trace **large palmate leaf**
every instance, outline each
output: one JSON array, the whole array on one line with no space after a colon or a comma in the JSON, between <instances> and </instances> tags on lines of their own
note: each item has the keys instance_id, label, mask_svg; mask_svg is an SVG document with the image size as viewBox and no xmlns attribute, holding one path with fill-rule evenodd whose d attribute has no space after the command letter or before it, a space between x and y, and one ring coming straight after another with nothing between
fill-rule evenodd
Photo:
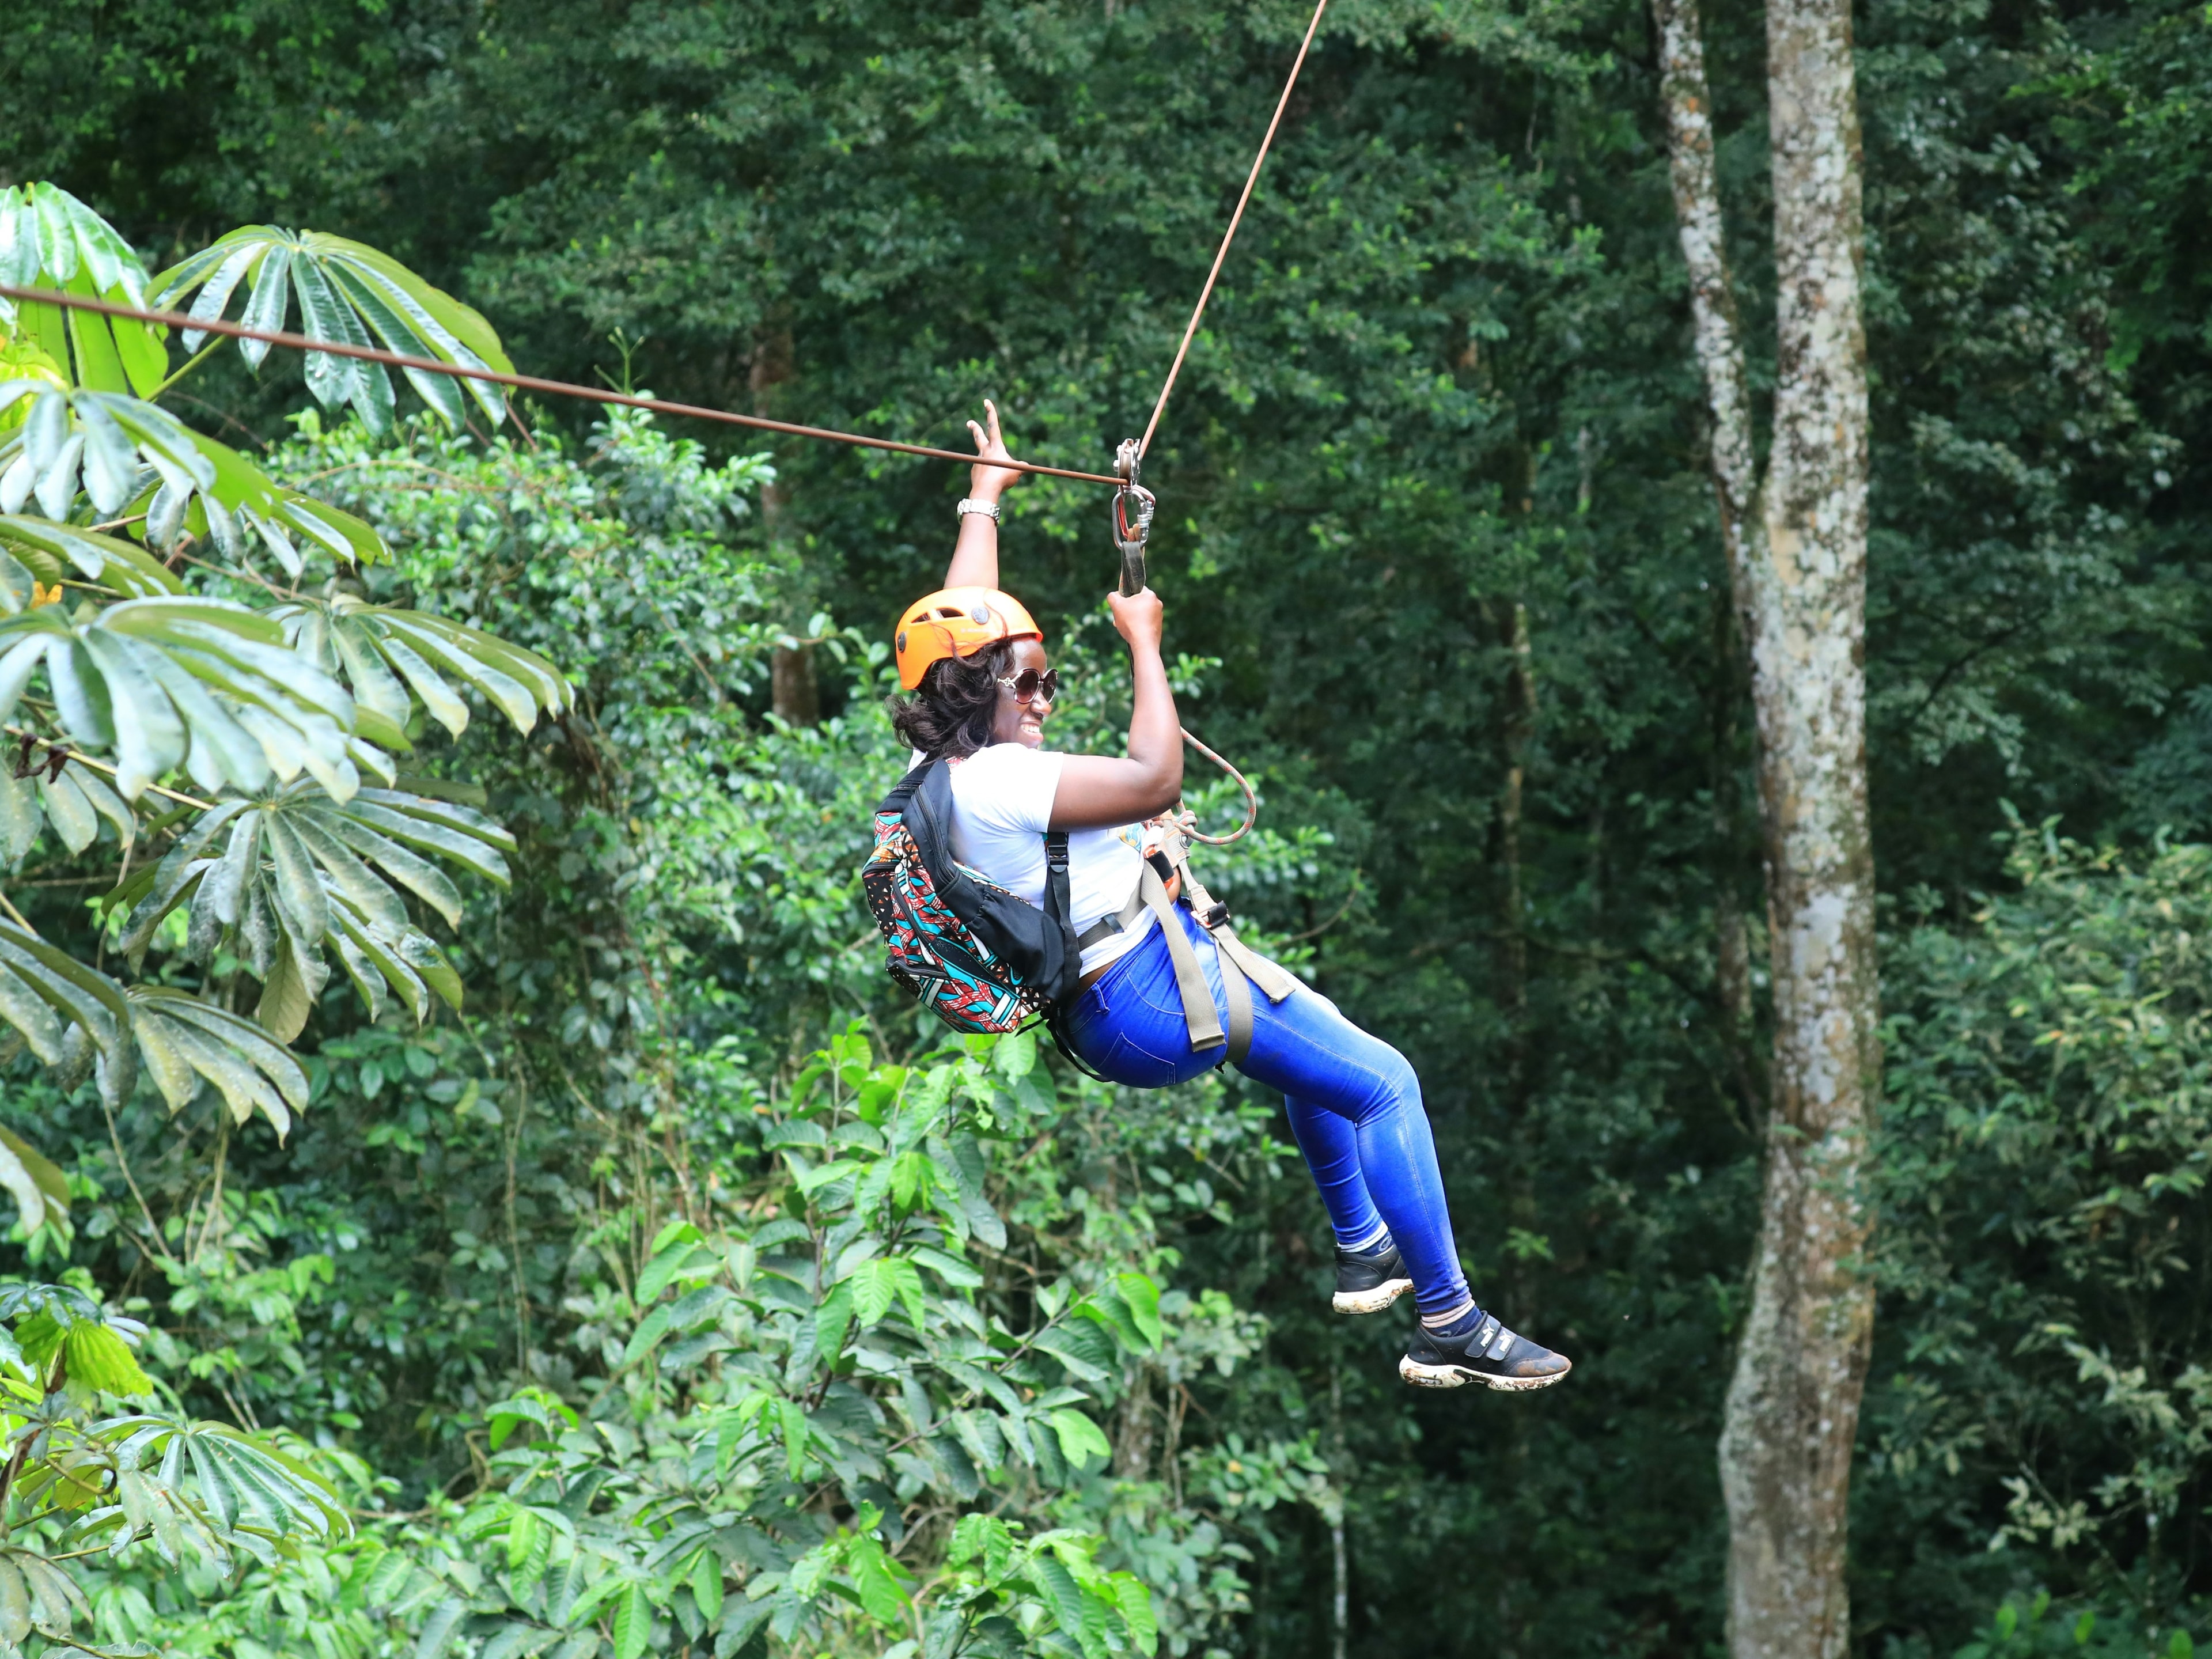
<instances>
[{"instance_id":1,"label":"large palmate leaf","mask_svg":"<svg viewBox=\"0 0 2212 1659\"><path fill-rule=\"evenodd\" d=\"M42 827L51 827L64 847L72 854L82 852L96 841L102 819L113 825L118 842L127 849L136 839L137 826L134 815L105 776L76 758L67 759L57 769L51 754L28 750L31 763L19 777L17 757L26 754L24 747L9 744L0 756L0 867L21 861L37 841Z\"/></svg>"},{"instance_id":2,"label":"large palmate leaf","mask_svg":"<svg viewBox=\"0 0 2212 1659\"><path fill-rule=\"evenodd\" d=\"M305 1068L259 1025L217 1006L165 988L135 987L127 991L131 1027L143 1069L173 1113L189 1104L204 1080L221 1094L234 1121L243 1124L258 1109L282 1138L289 1133L292 1112L306 1109L310 1087Z\"/></svg>"},{"instance_id":3,"label":"large palmate leaf","mask_svg":"<svg viewBox=\"0 0 2212 1659\"><path fill-rule=\"evenodd\" d=\"M450 733L459 737L469 719L469 709L451 681L457 680L483 695L524 733L533 728L540 708L555 716L574 706L574 692L564 677L544 658L483 632L428 613L378 606L343 594L333 599L284 605L272 611L297 650L330 674L344 678L356 701L363 734L382 742L366 718L369 714L403 728L410 712L410 690Z\"/></svg>"},{"instance_id":4,"label":"large palmate leaf","mask_svg":"<svg viewBox=\"0 0 2212 1659\"><path fill-rule=\"evenodd\" d=\"M353 700L336 681L287 647L281 626L260 612L212 599L163 596L113 604L78 622L52 605L0 619L0 720L5 720L41 665L62 726L78 748L116 757L118 789L129 800L179 763L204 788L262 789L274 778L288 782L304 769L341 800L356 789Z\"/></svg>"},{"instance_id":5,"label":"large palmate leaf","mask_svg":"<svg viewBox=\"0 0 2212 1659\"><path fill-rule=\"evenodd\" d=\"M9 1046L27 1046L38 1058L68 1077L88 1059L97 1060L103 1096L118 1105L142 1067L173 1112L190 1103L204 1079L223 1098L235 1121L242 1122L258 1109L283 1136L308 1097L308 1079L298 1061L255 1024L220 1007L162 987L133 987L129 991L11 922L0 921L0 1024L10 1029ZM27 1144L0 1129L0 1185L15 1196L27 1225L37 1225L41 1204L59 1214L66 1210L66 1186L58 1172Z\"/></svg>"},{"instance_id":6,"label":"large palmate leaf","mask_svg":"<svg viewBox=\"0 0 2212 1659\"><path fill-rule=\"evenodd\" d=\"M51 183L0 189L0 283L55 289L143 308L147 305L148 276L132 249L112 227L74 197ZM151 395L167 375L166 329L34 301L19 304L0 298L0 319L58 369L74 367L74 384L101 391Z\"/></svg>"},{"instance_id":7,"label":"large palmate leaf","mask_svg":"<svg viewBox=\"0 0 2212 1659\"><path fill-rule=\"evenodd\" d=\"M14 616L40 604L58 601L64 584L73 580L131 599L183 592L182 585L161 564L133 544L99 532L20 516L0 516L0 615Z\"/></svg>"},{"instance_id":8,"label":"large palmate leaf","mask_svg":"<svg viewBox=\"0 0 2212 1659\"><path fill-rule=\"evenodd\" d=\"M227 557L239 557L249 532L296 578L305 564L301 543L319 544L337 560L349 563L386 558L386 550L370 526L351 515L274 483L237 452L185 426L166 410L135 398L105 392L57 390L38 378L0 381L0 415L24 414L20 422L0 431L0 514L14 515L33 507L46 520L67 520L77 515L81 499L104 519L129 519L149 544L167 553L187 534L212 542Z\"/></svg>"},{"instance_id":9,"label":"large palmate leaf","mask_svg":"<svg viewBox=\"0 0 2212 1659\"><path fill-rule=\"evenodd\" d=\"M511 373L513 366L483 316L373 248L324 233L253 225L235 231L155 278L152 296L156 307L173 309L196 291L189 313L198 319L220 319L241 284L247 289L239 320L260 329L282 329L296 297L300 331L314 339L360 345L378 343L403 355ZM380 365L311 351L304 364L308 388L326 408L350 403L373 431L389 427L395 398L387 370ZM462 386L448 377L407 369L407 379L424 401L455 425L465 416ZM506 403L501 387L470 380L466 392L495 422L504 418ZM239 348L249 364L258 368L269 349L265 343L246 340ZM185 348L197 350L200 336L186 331Z\"/></svg>"},{"instance_id":10,"label":"large palmate leaf","mask_svg":"<svg viewBox=\"0 0 2212 1659\"><path fill-rule=\"evenodd\" d=\"M173 1566L192 1553L226 1566L234 1548L269 1562L288 1539L336 1540L350 1535L353 1525L337 1495L324 1480L273 1436L249 1434L223 1425L151 1413L103 1419L82 1429L72 1424L58 1425L41 1438L42 1455L27 1465L15 1489L27 1512L76 1514L77 1538L106 1539L115 1553L137 1539L146 1539Z\"/></svg>"},{"instance_id":11,"label":"large palmate leaf","mask_svg":"<svg viewBox=\"0 0 2212 1659\"><path fill-rule=\"evenodd\" d=\"M19 1220L27 1231L34 1231L50 1218L58 1221L66 1218L69 1201L67 1177L61 1170L15 1133L0 1127L0 1185L15 1200Z\"/></svg>"},{"instance_id":12,"label":"large palmate leaf","mask_svg":"<svg viewBox=\"0 0 2212 1659\"><path fill-rule=\"evenodd\" d=\"M207 960L219 942L228 939L264 987L255 1018L282 1042L296 1036L328 976L323 947L333 949L374 1016L381 1012L387 992L398 995L418 1021L428 1016L432 992L458 1009L463 995L459 977L438 945L413 924L402 887L457 926L461 917L460 891L435 860L445 860L505 886L514 839L495 822L465 805L394 791L366 788L342 803L303 782L266 799L225 802L200 818L162 860L113 896L134 906L120 946L135 957L143 954L164 916L189 901L186 951L193 960Z\"/></svg>"},{"instance_id":13,"label":"large palmate leaf","mask_svg":"<svg viewBox=\"0 0 2212 1659\"><path fill-rule=\"evenodd\" d=\"M0 1020L42 1061L69 1079L81 1077L87 1066L94 1072L102 1100L112 1109L118 1109L129 1097L137 1078L137 1048L131 1036L131 1008L122 988L111 979L10 921L0 920Z\"/></svg>"}]
</instances>

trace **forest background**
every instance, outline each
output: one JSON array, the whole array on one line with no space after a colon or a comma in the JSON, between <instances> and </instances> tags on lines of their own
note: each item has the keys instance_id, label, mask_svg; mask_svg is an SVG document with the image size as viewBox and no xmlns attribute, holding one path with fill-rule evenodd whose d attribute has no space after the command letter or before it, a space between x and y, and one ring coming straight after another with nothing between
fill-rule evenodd
<instances>
[{"instance_id":1,"label":"forest background","mask_svg":"<svg viewBox=\"0 0 2212 1659\"><path fill-rule=\"evenodd\" d=\"M1743 674L1732 638L1646 13L1612 0L1523 8L1340 0L1324 28L1152 459L1154 562L1191 726L1261 781L1267 836L1210 864L1208 882L1421 1072L1477 1295L1577 1359L1571 1385L1534 1398L1413 1395L1392 1376L1395 1325L1326 1318L1327 1230L1269 1097L1227 1079L1148 1103L1000 1059L986 1298L1146 1273L1170 1295L1091 1368L1111 1455L1072 1460L1024 1512L1096 1530L1103 1564L1149 1582L1174 1652L1711 1652L1720 1641L1724 1532L1713 1454L1756 1205L1765 1012L1723 970L1765 954ZM1854 1644L1867 1654L2187 1650L2212 1625L2212 1222L2204 1206L2212 686L2203 647L2212 12L1875 0L1858 14L1875 445L1868 671L1887 1048L1875 1349L1853 1492ZM871 804L898 765L882 719L887 618L939 573L965 477L945 466L530 406L526 437L322 416L281 353L256 376L222 356L166 397L177 414L379 526L400 556L378 581L546 653L578 684L579 711L525 738L488 721L428 753L518 836L511 891L475 888L449 946L471 988L465 1017L370 1018L334 984L303 1036L315 1097L289 1137L142 1099L119 1125L17 1060L5 1121L71 1171L73 1224L17 1236L22 1275L75 1281L149 1322L149 1363L205 1413L321 1446L378 1535L434 1562L484 1534L519 1398L653 1424L662 1382L744 1340L740 1322L664 1365L648 1322L676 1224L750 1216L828 1044L853 1077L936 1047L884 981L854 878ZM1024 458L1094 470L1142 421L1304 19L1302 6L288 3L50 5L0 39L13 107L0 180L53 179L112 221L154 269L242 222L317 228L380 246L483 312L525 370L939 444L989 395ZM1033 480L1008 497L1006 574L1085 677L1065 728L1110 741L1115 660L1097 599L1113 574L1097 491ZM295 1589L252 1573L100 1601L101 1638L240 1656L319 1641ZM1724 3L1705 14L1725 201L1755 343L1767 212L1760 17ZM49 834L7 884L43 931L90 939L106 877ZM477 1639L430 1598L355 1596L359 1644ZM640 1557L638 1609L688 1633L714 1589L670 1589Z\"/></svg>"}]
</instances>

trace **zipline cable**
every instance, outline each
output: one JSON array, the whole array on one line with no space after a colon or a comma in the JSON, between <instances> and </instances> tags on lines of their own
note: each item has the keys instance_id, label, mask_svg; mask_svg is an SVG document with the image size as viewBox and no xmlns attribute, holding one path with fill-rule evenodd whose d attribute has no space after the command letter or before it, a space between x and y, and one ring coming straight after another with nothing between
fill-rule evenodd
<instances>
[{"instance_id":1,"label":"zipline cable","mask_svg":"<svg viewBox=\"0 0 2212 1659\"><path fill-rule=\"evenodd\" d=\"M190 331L245 339L549 395L564 397L973 465L977 457L955 451L862 435L517 374L410 356L376 348L173 312L147 310L80 295L0 283L0 296ZM1128 489L1134 485L1135 465L1147 452L1266 161L1328 0L1318 1L1231 217L1140 441L1122 446L1124 474L1110 477L1006 459L990 464L1008 470Z\"/></svg>"},{"instance_id":2,"label":"zipline cable","mask_svg":"<svg viewBox=\"0 0 2212 1659\"><path fill-rule=\"evenodd\" d=\"M212 333L465 380L474 380L542 394L577 398L799 436L975 465L980 458L974 454L817 428L526 375L415 356L374 348L172 312L151 311L62 292L0 283L0 296L203 333ZM1011 459L993 459L991 467L1117 487L1121 478Z\"/></svg>"}]
</instances>

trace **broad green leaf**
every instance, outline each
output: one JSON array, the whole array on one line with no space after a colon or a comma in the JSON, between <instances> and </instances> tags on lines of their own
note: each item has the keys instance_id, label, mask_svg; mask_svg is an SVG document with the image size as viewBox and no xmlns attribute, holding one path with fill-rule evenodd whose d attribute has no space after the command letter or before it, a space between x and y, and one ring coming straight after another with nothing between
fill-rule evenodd
<instances>
[{"instance_id":1,"label":"broad green leaf","mask_svg":"<svg viewBox=\"0 0 2212 1659\"><path fill-rule=\"evenodd\" d=\"M1158 1310L1160 1296L1158 1286L1144 1273L1131 1272L1116 1274L1114 1282L1129 1311L1132 1322L1148 1346L1157 1347L1162 1340L1163 1329Z\"/></svg>"},{"instance_id":2,"label":"broad green leaf","mask_svg":"<svg viewBox=\"0 0 2212 1659\"><path fill-rule=\"evenodd\" d=\"M121 1108L137 1079L137 1049L129 1038L128 1005L122 990L112 981L12 921L0 921L0 1011L44 1062L67 1070L79 1055L94 1069L102 1097L112 1110ZM36 1016L22 991L44 1002L59 1024Z\"/></svg>"},{"instance_id":3,"label":"broad green leaf","mask_svg":"<svg viewBox=\"0 0 2212 1659\"><path fill-rule=\"evenodd\" d=\"M897 1565L887 1555L879 1540L864 1534L853 1538L848 1559L855 1591L865 1612L881 1622L904 1627L908 1613L909 1599L899 1578Z\"/></svg>"},{"instance_id":4,"label":"broad green leaf","mask_svg":"<svg viewBox=\"0 0 2212 1659\"><path fill-rule=\"evenodd\" d=\"M373 605L343 594L329 601L305 601L272 610L297 649L328 674L346 678L358 701L401 726L410 714L409 687L433 717L457 738L467 726L469 708L455 690L456 683L478 691L525 733L533 729L541 711L556 716L574 707L574 692L562 675L542 657L482 632L425 612Z\"/></svg>"},{"instance_id":5,"label":"broad green leaf","mask_svg":"<svg viewBox=\"0 0 2212 1659\"><path fill-rule=\"evenodd\" d=\"M149 279L135 252L119 234L73 195L50 182L38 181L19 187L0 188L0 280L16 286L58 289L146 309ZM75 384L149 395L167 372L164 327L73 310L64 319L57 307L0 299L0 323L31 334L53 362L73 363Z\"/></svg>"},{"instance_id":6,"label":"broad green leaf","mask_svg":"<svg viewBox=\"0 0 2212 1659\"><path fill-rule=\"evenodd\" d=\"M1085 1382L1101 1382L1108 1374L1100 1349L1106 1346L1102 1342L1086 1341L1077 1329L1067 1326L1057 1326L1043 1331L1034 1339L1034 1346L1060 1360L1075 1377Z\"/></svg>"},{"instance_id":7,"label":"broad green leaf","mask_svg":"<svg viewBox=\"0 0 2212 1659\"><path fill-rule=\"evenodd\" d=\"M68 1182L60 1170L15 1132L0 1127L0 1183L15 1200L20 1221L27 1231L34 1231L50 1218L58 1221L66 1217L69 1206Z\"/></svg>"},{"instance_id":8,"label":"broad green leaf","mask_svg":"<svg viewBox=\"0 0 2212 1659\"><path fill-rule=\"evenodd\" d=\"M1119 1610L1139 1650L1148 1656L1156 1654L1158 1648L1158 1631L1150 1589L1132 1573L1117 1571L1108 1577Z\"/></svg>"},{"instance_id":9,"label":"broad green leaf","mask_svg":"<svg viewBox=\"0 0 2212 1659\"><path fill-rule=\"evenodd\" d=\"M3 753L0 753L0 864L13 865L20 861L35 843L44 820L34 780L17 778L13 775L13 767Z\"/></svg>"},{"instance_id":10,"label":"broad green leaf","mask_svg":"<svg viewBox=\"0 0 2212 1659\"><path fill-rule=\"evenodd\" d=\"M850 1278L854 1316L863 1329L872 1326L886 1314L896 1297L896 1288L891 1270L895 1264L887 1261L872 1261L860 1267Z\"/></svg>"},{"instance_id":11,"label":"broad green leaf","mask_svg":"<svg viewBox=\"0 0 2212 1659\"><path fill-rule=\"evenodd\" d=\"M1053 1411L1048 1419L1058 1437L1062 1453L1071 1466L1079 1470L1085 1467L1086 1462L1093 1457L1103 1462L1110 1454L1110 1444L1094 1421L1081 1413L1065 1407Z\"/></svg>"},{"instance_id":12,"label":"broad green leaf","mask_svg":"<svg viewBox=\"0 0 2212 1659\"><path fill-rule=\"evenodd\" d=\"M700 1551L688 1580L696 1603L703 1615L711 1623L720 1619L725 1601L724 1572L720 1557L711 1549Z\"/></svg>"},{"instance_id":13,"label":"broad green leaf","mask_svg":"<svg viewBox=\"0 0 2212 1659\"><path fill-rule=\"evenodd\" d=\"M615 1659L641 1659L650 1639L653 1613L643 1584L632 1581L616 1596L612 1625Z\"/></svg>"},{"instance_id":14,"label":"broad green leaf","mask_svg":"<svg viewBox=\"0 0 2212 1659\"><path fill-rule=\"evenodd\" d=\"M457 365L512 372L513 366L483 317L373 248L324 233L251 225L234 231L154 279L152 296L158 307L175 307L198 289L191 314L210 319L222 315L239 283L250 273L253 283L241 319L256 327L281 329L287 314L287 289L300 300L299 331L315 340L379 344L403 355ZM312 353L308 360L309 386L327 405L349 402L374 431L388 425L393 404L390 380L382 367ZM466 381L465 394L447 376L406 369L410 385L450 423L460 421L464 397L471 398L495 423L506 416L502 389L480 381ZM258 367L266 351L246 341L240 345L249 365Z\"/></svg>"},{"instance_id":15,"label":"broad green leaf","mask_svg":"<svg viewBox=\"0 0 2212 1659\"><path fill-rule=\"evenodd\" d=\"M919 1264L929 1267L954 1288L968 1289L980 1286L984 1282L982 1274L969 1265L932 1247L923 1246L914 1249L913 1257Z\"/></svg>"}]
</instances>

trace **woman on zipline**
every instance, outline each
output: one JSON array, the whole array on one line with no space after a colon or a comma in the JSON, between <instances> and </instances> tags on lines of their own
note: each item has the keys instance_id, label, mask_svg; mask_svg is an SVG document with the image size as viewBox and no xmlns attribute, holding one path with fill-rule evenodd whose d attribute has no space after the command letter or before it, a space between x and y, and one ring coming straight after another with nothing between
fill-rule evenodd
<instances>
[{"instance_id":1,"label":"woman on zipline","mask_svg":"<svg viewBox=\"0 0 2212 1659\"><path fill-rule=\"evenodd\" d=\"M943 592L908 609L897 641L902 682L916 694L891 706L894 726L920 758L950 762L953 854L963 863L1040 908L1045 901L1047 830L1067 831L1070 921L1082 947L1080 994L1060 1011L1060 1028L1074 1052L1097 1073L1125 1086L1157 1088L1188 1080L1222 1062L1220 1047L1194 1048L1174 957L1194 963L1221 1022L1229 1010L1215 941L1183 904L1146 908L1132 898L1145 872L1141 823L1175 807L1181 796L1183 740L1160 649L1164 609L1151 590L1109 598L1115 625L1132 651L1134 705L1125 758L1071 755L1043 748L1043 726L1059 688L1038 628L1021 605L998 590L997 500L1022 475L989 464L1009 459L994 407L987 402L985 423L969 422L979 455ZM1544 1388L1568 1373L1569 1359L1510 1331L1476 1305L1460 1267L1428 1121L1413 1069L1394 1048L1353 1025L1321 994L1299 985L1278 1002L1252 995L1250 1044L1237 1068L1284 1095L1292 1130L1328 1209L1336 1242L1336 1311L1378 1312L1411 1289L1421 1322L1399 1369L1406 1382L1439 1388L1475 1382L1504 1391ZM1170 950L1164 918L1180 928L1191 948Z\"/></svg>"}]
</instances>

